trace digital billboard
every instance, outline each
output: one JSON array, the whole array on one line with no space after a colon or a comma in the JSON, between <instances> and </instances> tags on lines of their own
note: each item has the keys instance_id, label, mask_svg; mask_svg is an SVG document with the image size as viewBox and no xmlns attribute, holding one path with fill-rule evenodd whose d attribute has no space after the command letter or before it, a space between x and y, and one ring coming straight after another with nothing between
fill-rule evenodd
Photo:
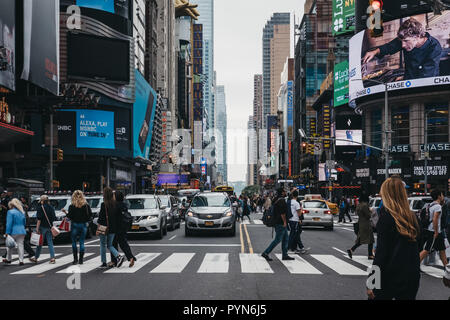
<instances>
[{"instance_id":1,"label":"digital billboard","mask_svg":"<svg viewBox=\"0 0 450 320\"><path fill-rule=\"evenodd\" d=\"M332 0L332 10L333 14L332 23L332 30L333 36L344 34L355 30L355 0Z\"/></svg>"},{"instance_id":2,"label":"digital billboard","mask_svg":"<svg viewBox=\"0 0 450 320\"><path fill-rule=\"evenodd\" d=\"M442 11L442 15L436 15L429 13L391 21L383 24L384 30L383 35L379 37L372 37L370 30L362 31L350 39L350 75L349 88L351 100L377 93L384 92L385 88L384 82L388 84L388 90L402 90L429 86L450 85L450 25L450 11Z\"/></svg>"},{"instance_id":3,"label":"digital billboard","mask_svg":"<svg viewBox=\"0 0 450 320\"><path fill-rule=\"evenodd\" d=\"M363 142L363 137L362 130L336 130L336 146L356 146L360 147L362 142ZM343 140L349 140L347 141L341 141Z\"/></svg>"},{"instance_id":4,"label":"digital billboard","mask_svg":"<svg viewBox=\"0 0 450 320\"><path fill-rule=\"evenodd\" d=\"M334 84L334 107L336 107L347 104L349 100L348 101L349 95L349 74L348 70L349 66L348 60L343 62L335 65L334 72L335 79Z\"/></svg>"},{"instance_id":5,"label":"digital billboard","mask_svg":"<svg viewBox=\"0 0 450 320\"><path fill-rule=\"evenodd\" d=\"M294 86L294 82L292 81L288 81L287 86L287 136L288 140L292 141L294 138Z\"/></svg>"},{"instance_id":6,"label":"digital billboard","mask_svg":"<svg viewBox=\"0 0 450 320\"><path fill-rule=\"evenodd\" d=\"M149 157L152 135L157 99L157 94L153 88L148 83L138 70L135 71L136 83L136 99L133 108L133 153L135 158L141 158L148 159Z\"/></svg>"},{"instance_id":7,"label":"digital billboard","mask_svg":"<svg viewBox=\"0 0 450 320\"><path fill-rule=\"evenodd\" d=\"M23 36L24 42L24 64L21 78L31 82L40 87L43 88L56 95L59 93L59 28L60 18L59 16L60 4L59 0L24 0L23 4L24 20L24 32Z\"/></svg>"},{"instance_id":8,"label":"digital billboard","mask_svg":"<svg viewBox=\"0 0 450 320\"><path fill-rule=\"evenodd\" d=\"M15 0L2 0L0 3L0 85L12 90L15 90L15 31L16 30L15 23Z\"/></svg>"}]
</instances>

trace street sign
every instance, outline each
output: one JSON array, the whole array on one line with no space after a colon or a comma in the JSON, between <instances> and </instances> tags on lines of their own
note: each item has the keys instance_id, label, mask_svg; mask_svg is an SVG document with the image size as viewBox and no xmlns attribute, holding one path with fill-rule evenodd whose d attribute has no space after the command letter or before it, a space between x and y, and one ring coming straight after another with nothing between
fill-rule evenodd
<instances>
[{"instance_id":1,"label":"street sign","mask_svg":"<svg viewBox=\"0 0 450 320\"><path fill-rule=\"evenodd\" d=\"M321 155L322 151L322 143L315 143L314 146L314 154L317 155Z\"/></svg>"}]
</instances>

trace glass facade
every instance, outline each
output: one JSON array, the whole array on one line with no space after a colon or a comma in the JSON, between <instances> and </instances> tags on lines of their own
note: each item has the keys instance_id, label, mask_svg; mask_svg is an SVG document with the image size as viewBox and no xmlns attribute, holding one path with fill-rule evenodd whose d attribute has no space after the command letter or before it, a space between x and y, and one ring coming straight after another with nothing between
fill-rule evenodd
<instances>
[{"instance_id":1,"label":"glass facade","mask_svg":"<svg viewBox=\"0 0 450 320\"><path fill-rule=\"evenodd\" d=\"M449 141L449 106L447 101L442 103L437 103L427 104L425 107L425 111L428 112L427 124L428 128L428 143L440 143Z\"/></svg>"},{"instance_id":2,"label":"glass facade","mask_svg":"<svg viewBox=\"0 0 450 320\"><path fill-rule=\"evenodd\" d=\"M403 107L397 107L392 109L392 118L391 120L393 132L392 137L392 145L406 145L410 144L410 123L409 116L410 108L407 106Z\"/></svg>"}]
</instances>

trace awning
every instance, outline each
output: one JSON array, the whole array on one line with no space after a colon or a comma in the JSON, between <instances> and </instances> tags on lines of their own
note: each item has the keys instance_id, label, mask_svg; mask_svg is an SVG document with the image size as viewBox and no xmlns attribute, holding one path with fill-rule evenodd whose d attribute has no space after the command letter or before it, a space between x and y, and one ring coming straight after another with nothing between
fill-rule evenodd
<instances>
[{"instance_id":1,"label":"awning","mask_svg":"<svg viewBox=\"0 0 450 320\"><path fill-rule=\"evenodd\" d=\"M34 136L34 132L15 126L0 122L0 145L4 145L8 144L9 145L25 139L28 137Z\"/></svg>"}]
</instances>

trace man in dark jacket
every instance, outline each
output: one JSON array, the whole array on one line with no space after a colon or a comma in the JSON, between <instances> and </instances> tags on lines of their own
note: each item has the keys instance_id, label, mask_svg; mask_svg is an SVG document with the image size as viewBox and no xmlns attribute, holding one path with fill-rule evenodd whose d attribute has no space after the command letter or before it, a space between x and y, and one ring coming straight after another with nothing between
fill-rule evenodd
<instances>
[{"instance_id":1,"label":"man in dark jacket","mask_svg":"<svg viewBox=\"0 0 450 320\"><path fill-rule=\"evenodd\" d=\"M286 191L282 188L277 190L277 196L273 202L273 208L275 224L275 230L276 234L275 238L269 246L263 253L262 255L268 262L273 260L268 256L276 246L282 241L282 260L294 260L294 258L288 256L288 244L289 238L287 226L288 219L287 218L287 212L288 208L285 199L286 195Z\"/></svg>"},{"instance_id":2,"label":"man in dark jacket","mask_svg":"<svg viewBox=\"0 0 450 320\"><path fill-rule=\"evenodd\" d=\"M440 61L442 52L442 48L438 40L427 33L423 25L417 19L410 18L402 24L395 39L388 43L379 47L372 51L367 52L363 59L363 63L369 62L376 56L383 57L386 55L392 55L402 50L405 63L405 75L403 80L408 80L440 76Z\"/></svg>"}]
</instances>

